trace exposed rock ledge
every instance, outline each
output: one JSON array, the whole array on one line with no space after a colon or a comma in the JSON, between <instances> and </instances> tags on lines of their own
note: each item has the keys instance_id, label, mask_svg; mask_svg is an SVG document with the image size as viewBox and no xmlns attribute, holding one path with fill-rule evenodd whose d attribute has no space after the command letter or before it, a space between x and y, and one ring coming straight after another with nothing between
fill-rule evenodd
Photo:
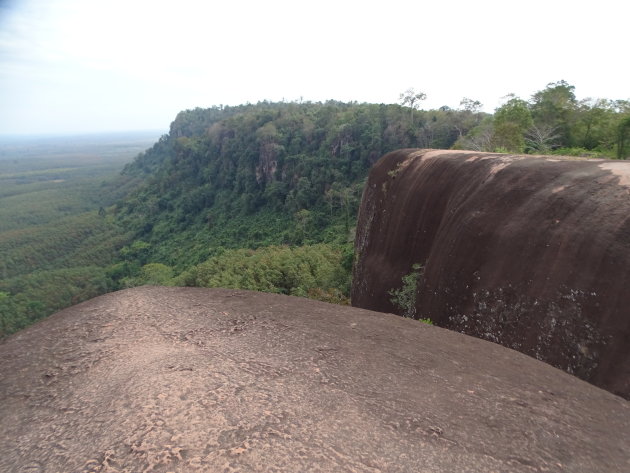
<instances>
[{"instance_id":1,"label":"exposed rock ledge","mask_svg":"<svg viewBox=\"0 0 630 473\"><path fill-rule=\"evenodd\" d=\"M387 291L400 286L402 276L411 272L413 263L425 266L417 291L415 310L418 317L432 319L437 325L501 344L542 360L630 400L630 162L458 151L405 149L387 154L372 167L363 195L357 227L356 258L351 301L357 307L384 312L395 311Z\"/></svg>"},{"instance_id":2,"label":"exposed rock ledge","mask_svg":"<svg viewBox=\"0 0 630 473\"><path fill-rule=\"evenodd\" d=\"M392 315L284 296L232 290L144 287L108 294L65 310L0 342L0 472L308 472L618 472L630 470L630 403L530 357L495 344Z\"/></svg>"}]
</instances>

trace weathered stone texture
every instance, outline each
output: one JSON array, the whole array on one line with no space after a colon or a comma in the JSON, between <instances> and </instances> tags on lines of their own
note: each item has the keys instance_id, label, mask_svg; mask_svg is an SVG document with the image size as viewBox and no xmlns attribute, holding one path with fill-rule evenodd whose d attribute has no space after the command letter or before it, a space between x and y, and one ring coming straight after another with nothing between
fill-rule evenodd
<instances>
[{"instance_id":1,"label":"weathered stone texture","mask_svg":"<svg viewBox=\"0 0 630 473\"><path fill-rule=\"evenodd\" d=\"M391 152L374 165L365 189L358 222L352 304L359 307L386 312L395 312L388 291L401 286L401 279L416 262L424 266L424 274L417 289L416 316L430 319L441 326L495 342L540 359L626 398L630 397L630 163L612 161L454 151L410 150Z\"/></svg>"},{"instance_id":2,"label":"weathered stone texture","mask_svg":"<svg viewBox=\"0 0 630 473\"><path fill-rule=\"evenodd\" d=\"M530 472L615 473L627 471L630 464L630 402L522 354L482 340L396 316L293 297L232 290L144 287L104 295L58 313L0 342L0 472L80 473L339 472L375 473Z\"/></svg>"}]
</instances>

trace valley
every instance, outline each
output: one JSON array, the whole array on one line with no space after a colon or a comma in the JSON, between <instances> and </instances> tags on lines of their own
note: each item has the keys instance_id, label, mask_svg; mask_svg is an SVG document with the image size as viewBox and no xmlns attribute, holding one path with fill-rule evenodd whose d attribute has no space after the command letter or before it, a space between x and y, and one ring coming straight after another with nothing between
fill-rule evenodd
<instances>
[{"instance_id":1,"label":"valley","mask_svg":"<svg viewBox=\"0 0 630 473\"><path fill-rule=\"evenodd\" d=\"M133 180L120 178L121 168L159 137L159 132L138 132L65 137L59 136L37 137L0 137L0 256L0 336L14 332L57 310L103 293L110 289L105 269L117 256L117 251L132 237L108 215L105 209L126 195L136 184Z\"/></svg>"},{"instance_id":2,"label":"valley","mask_svg":"<svg viewBox=\"0 0 630 473\"><path fill-rule=\"evenodd\" d=\"M349 305L357 211L369 170L380 157L393 150L408 148L462 149L534 154L541 153L604 158L626 158L628 100L577 100L571 85L561 81L549 84L528 101L512 96L492 114L483 113L479 102L464 97L458 109L422 110L401 93L402 104L377 104L349 102L274 102L190 109L178 113L166 134L156 132L60 137L2 137L0 145L0 337L12 333L60 309L105 292L148 284L240 288L307 297Z\"/></svg>"}]
</instances>

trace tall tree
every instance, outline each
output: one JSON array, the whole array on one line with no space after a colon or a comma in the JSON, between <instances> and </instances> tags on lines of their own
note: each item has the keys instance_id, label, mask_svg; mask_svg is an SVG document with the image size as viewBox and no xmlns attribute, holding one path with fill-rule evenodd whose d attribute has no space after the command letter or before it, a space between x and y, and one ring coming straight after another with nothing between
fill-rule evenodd
<instances>
[{"instance_id":1,"label":"tall tree","mask_svg":"<svg viewBox=\"0 0 630 473\"><path fill-rule=\"evenodd\" d=\"M479 125L483 117L481 110L482 106L481 102L464 97L460 102L460 108L456 111L451 111L447 114L449 119L448 126L454 128L457 133L457 139L459 140L475 127Z\"/></svg>"},{"instance_id":2,"label":"tall tree","mask_svg":"<svg viewBox=\"0 0 630 473\"><path fill-rule=\"evenodd\" d=\"M603 99L594 100L589 98L579 102L571 128L571 135L573 142L573 146L591 150L598 148L613 148L616 138L616 126L618 122L614 102Z\"/></svg>"},{"instance_id":3,"label":"tall tree","mask_svg":"<svg viewBox=\"0 0 630 473\"><path fill-rule=\"evenodd\" d=\"M503 105L495 110L494 123L493 143L496 150L517 153L523 152L525 148L525 132L532 126L533 122L528 103L512 94L509 100Z\"/></svg>"},{"instance_id":4,"label":"tall tree","mask_svg":"<svg viewBox=\"0 0 630 473\"><path fill-rule=\"evenodd\" d=\"M465 97L460 101L460 109L468 112L475 113L475 114L480 112L483 105L480 101L475 100Z\"/></svg>"},{"instance_id":5,"label":"tall tree","mask_svg":"<svg viewBox=\"0 0 630 473\"><path fill-rule=\"evenodd\" d=\"M414 110L419 110L420 102L426 99L427 97L425 93L417 91L413 88L409 88L404 92L400 94L399 99L402 106L406 106L410 107L410 115L412 124L413 126L413 116Z\"/></svg>"},{"instance_id":6,"label":"tall tree","mask_svg":"<svg viewBox=\"0 0 630 473\"><path fill-rule=\"evenodd\" d=\"M574 93L575 87L569 84L566 81L562 80L557 82L547 84L546 89L536 92L532 97L531 114L536 126L552 127L560 137L561 144L565 146L572 146L571 128L575 117L575 113L578 104Z\"/></svg>"}]
</instances>

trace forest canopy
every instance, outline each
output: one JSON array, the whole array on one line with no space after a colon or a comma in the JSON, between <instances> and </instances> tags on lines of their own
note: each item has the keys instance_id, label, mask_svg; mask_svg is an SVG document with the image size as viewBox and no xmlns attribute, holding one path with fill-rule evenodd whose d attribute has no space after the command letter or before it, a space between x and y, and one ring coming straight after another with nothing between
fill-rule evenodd
<instances>
[{"instance_id":1,"label":"forest canopy","mask_svg":"<svg viewBox=\"0 0 630 473\"><path fill-rule=\"evenodd\" d=\"M101 176L72 181L58 170L43 169L35 171L9 163L0 177L6 184L0 194L4 227L0 229L0 247L5 255L0 282L0 337L68 305L108 291L144 284L187 285L238 287L304 296L340 303L348 303L355 220L365 179L371 166L388 151L411 147L616 158L630 158L630 100L576 99L575 88L564 81L550 83L527 100L510 94L492 115L481 111L482 103L464 97L458 109L421 110L426 93L410 89L401 94L399 104L283 102L197 108L180 112L164 136L126 165L122 173L101 183ZM72 190L60 192L59 183L66 178Z\"/></svg>"},{"instance_id":2,"label":"forest canopy","mask_svg":"<svg viewBox=\"0 0 630 473\"><path fill-rule=\"evenodd\" d=\"M547 85L544 89L537 92L527 101L513 95L507 96L504 104L497 108L493 116L489 116L455 143L452 148L517 153L560 154L627 159L630 155L626 144L630 133L625 123L630 115L630 101L588 98L578 101L575 94L575 87L564 81L558 81Z\"/></svg>"}]
</instances>

